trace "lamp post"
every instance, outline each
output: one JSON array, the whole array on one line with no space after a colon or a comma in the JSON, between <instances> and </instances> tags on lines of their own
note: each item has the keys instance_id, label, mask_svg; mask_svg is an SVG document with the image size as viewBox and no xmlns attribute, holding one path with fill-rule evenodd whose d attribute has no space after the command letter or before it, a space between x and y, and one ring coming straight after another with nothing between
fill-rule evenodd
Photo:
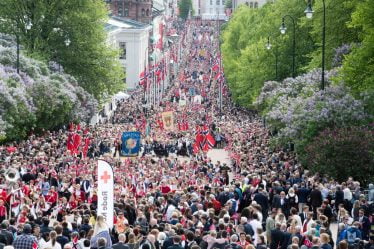
<instances>
[{"instance_id":1,"label":"lamp post","mask_svg":"<svg viewBox=\"0 0 374 249\"><path fill-rule=\"evenodd\" d=\"M278 58L277 47L275 47L275 54L274 52L275 58L275 80L278 80ZM272 48L272 44L270 42L270 36L268 36L267 42L265 46L267 50L271 50Z\"/></svg>"},{"instance_id":2,"label":"lamp post","mask_svg":"<svg viewBox=\"0 0 374 249\"><path fill-rule=\"evenodd\" d=\"M17 49L17 60L16 65L18 75L20 72L20 41L19 34L16 33L16 37ZM30 22L28 22L25 27L27 32L29 30L32 28L32 23Z\"/></svg>"},{"instance_id":3,"label":"lamp post","mask_svg":"<svg viewBox=\"0 0 374 249\"><path fill-rule=\"evenodd\" d=\"M325 53L326 33L326 9L325 0L322 0L323 4L323 16L322 35L322 66L321 85L321 90L324 90L325 88ZM312 8L312 4L311 0L308 0L308 2L306 10L303 12L305 13L307 18L310 19L314 16L313 15L314 12Z\"/></svg>"},{"instance_id":4,"label":"lamp post","mask_svg":"<svg viewBox=\"0 0 374 249\"><path fill-rule=\"evenodd\" d=\"M282 17L282 23L280 29L281 34L285 34L287 29L286 25L285 24L285 18L288 17L292 20L293 28L293 52L292 59L292 77L295 77L295 61L296 51L295 53L296 47L296 38L295 34L296 26L295 20L292 16L288 15L286 15Z\"/></svg>"}]
</instances>

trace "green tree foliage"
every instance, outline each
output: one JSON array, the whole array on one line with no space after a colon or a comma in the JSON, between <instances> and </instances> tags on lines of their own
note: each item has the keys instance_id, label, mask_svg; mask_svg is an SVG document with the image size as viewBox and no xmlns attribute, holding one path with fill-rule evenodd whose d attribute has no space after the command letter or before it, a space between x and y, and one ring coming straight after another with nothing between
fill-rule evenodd
<instances>
[{"instance_id":1,"label":"green tree foliage","mask_svg":"<svg viewBox=\"0 0 374 249\"><path fill-rule=\"evenodd\" d=\"M193 10L192 5L192 1L190 0L180 0L178 4L179 10L179 15L182 19L186 20L187 19L190 12L190 10L192 15Z\"/></svg>"},{"instance_id":2,"label":"green tree foliage","mask_svg":"<svg viewBox=\"0 0 374 249\"><path fill-rule=\"evenodd\" d=\"M247 6L243 5L238 8L222 34L223 43L221 48L226 77L228 81L232 95L239 104L249 107L258 95L265 80L275 80L275 57L277 54L278 60L278 79L280 80L292 75L292 49L293 29L291 20L286 18L285 23L287 27L287 31L285 35L281 35L279 29L284 15L290 15L294 17L296 22L296 74L304 72L304 67L308 64L310 60L306 55L312 52L314 48L313 41L309 33L310 27L306 25L299 25L300 18L304 18L305 3L303 1L291 0L280 0L273 3L269 3L259 9L252 9ZM270 36L270 41L273 46L270 51L265 48L268 36Z\"/></svg>"},{"instance_id":3,"label":"green tree foliage","mask_svg":"<svg viewBox=\"0 0 374 249\"><path fill-rule=\"evenodd\" d=\"M358 42L358 27L349 26L347 25L351 20L351 15L357 5L358 0L324 0L326 8L326 33L325 56L326 69L331 69L333 58L335 54L335 49L343 45ZM314 12L312 20L304 18L302 21L301 25L312 26L310 31L312 38L316 45L316 49L308 55L312 59L307 67L308 69L321 68L322 56L322 38L323 16L323 0L317 0L313 2L313 8Z\"/></svg>"},{"instance_id":4,"label":"green tree foliage","mask_svg":"<svg viewBox=\"0 0 374 249\"><path fill-rule=\"evenodd\" d=\"M306 153L300 158L303 164L314 172L322 172L340 181L345 181L348 177L352 177L362 183L369 183L373 180L374 172L374 131L372 128L362 127L354 127L350 128L327 129L319 134L306 148Z\"/></svg>"},{"instance_id":5,"label":"green tree foliage","mask_svg":"<svg viewBox=\"0 0 374 249\"><path fill-rule=\"evenodd\" d=\"M257 87L262 87L264 80L275 80L275 54L278 54L278 81L291 76L292 54L292 23L290 18L284 19L288 31L284 36L278 32L283 15L292 15L296 22L296 76L321 66L321 59L323 4L322 0L313 1L314 14L312 21L306 18L304 12L306 5L306 1L286 0L278 0L273 3L269 3L259 9L252 9L244 5L240 6L234 13L222 35L223 39L222 50L226 76L234 99L243 105L250 106L260 91ZM325 0L326 5L326 70L334 67L333 61L337 48L359 43L362 41L362 46L355 49L347 58L347 62L343 64L344 80L358 93L372 85L374 77L372 60L374 48L374 27L371 15L373 7L373 2L369 0L362 1L356 0ZM268 35L273 46L271 51L266 52L259 48L265 45ZM250 47L256 50L246 50Z\"/></svg>"},{"instance_id":6,"label":"green tree foliage","mask_svg":"<svg viewBox=\"0 0 374 249\"><path fill-rule=\"evenodd\" d=\"M124 73L122 68L118 59L118 51L115 51L108 46L106 42L106 34L103 28L107 17L107 9L103 0L79 0L75 1L67 0L56 1L52 0L2 0L0 4L0 17L2 21L2 30L8 33L17 35L30 56L41 59L45 61L55 61L62 65L67 73L72 74L83 88L95 96L98 100L103 101L105 97L114 93L123 88ZM32 24L31 29L27 29L28 24ZM65 42L70 41L70 44Z\"/></svg>"},{"instance_id":7,"label":"green tree foliage","mask_svg":"<svg viewBox=\"0 0 374 249\"><path fill-rule=\"evenodd\" d=\"M361 44L355 48L353 50L346 58L343 64L343 79L347 85L351 88L354 94L358 96L362 92L369 91L374 92L374 21L373 17L374 1L369 0L365 0L360 2L352 16L352 21L350 24L353 28L357 28L361 30L360 34Z\"/></svg>"}]
</instances>

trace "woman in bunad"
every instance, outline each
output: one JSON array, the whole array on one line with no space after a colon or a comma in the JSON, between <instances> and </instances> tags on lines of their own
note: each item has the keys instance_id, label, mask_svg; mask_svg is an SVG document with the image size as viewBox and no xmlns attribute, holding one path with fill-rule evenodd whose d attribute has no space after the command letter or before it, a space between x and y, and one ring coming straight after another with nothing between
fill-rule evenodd
<instances>
[{"instance_id":1,"label":"woman in bunad","mask_svg":"<svg viewBox=\"0 0 374 249\"><path fill-rule=\"evenodd\" d=\"M104 238L106 239L106 243L105 247L107 248L111 248L112 247L112 243L110 234L109 229L106 223L105 222L104 218L102 215L98 215L95 223L93 236L91 239L91 248L98 248L98 244L97 243L99 238Z\"/></svg>"}]
</instances>

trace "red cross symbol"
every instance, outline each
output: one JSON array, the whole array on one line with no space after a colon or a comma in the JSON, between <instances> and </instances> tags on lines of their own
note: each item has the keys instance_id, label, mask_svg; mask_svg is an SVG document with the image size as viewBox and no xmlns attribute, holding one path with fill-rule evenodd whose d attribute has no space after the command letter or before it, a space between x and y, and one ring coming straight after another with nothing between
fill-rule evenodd
<instances>
[{"instance_id":1,"label":"red cross symbol","mask_svg":"<svg viewBox=\"0 0 374 249\"><path fill-rule=\"evenodd\" d=\"M108 173L108 171L104 171L104 174L100 177L102 181L103 180L106 185L107 183L107 182L111 177Z\"/></svg>"}]
</instances>

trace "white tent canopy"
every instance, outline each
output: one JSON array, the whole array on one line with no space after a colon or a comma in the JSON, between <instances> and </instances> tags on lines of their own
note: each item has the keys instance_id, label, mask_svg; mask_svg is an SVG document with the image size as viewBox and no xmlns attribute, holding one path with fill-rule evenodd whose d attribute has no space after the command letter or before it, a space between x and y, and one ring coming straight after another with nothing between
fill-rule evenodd
<instances>
[{"instance_id":1,"label":"white tent canopy","mask_svg":"<svg viewBox=\"0 0 374 249\"><path fill-rule=\"evenodd\" d=\"M131 96L128 94L123 92L119 92L113 97L117 100L120 100L127 99Z\"/></svg>"}]
</instances>

